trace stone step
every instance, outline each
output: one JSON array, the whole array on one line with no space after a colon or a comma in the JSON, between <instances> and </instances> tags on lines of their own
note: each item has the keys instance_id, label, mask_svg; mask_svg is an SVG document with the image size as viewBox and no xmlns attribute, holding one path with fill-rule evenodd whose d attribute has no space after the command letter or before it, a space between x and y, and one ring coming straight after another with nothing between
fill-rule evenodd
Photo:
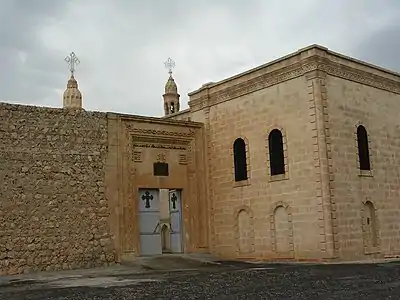
<instances>
[{"instance_id":1,"label":"stone step","mask_svg":"<svg viewBox=\"0 0 400 300\"><path fill-rule=\"evenodd\" d=\"M208 267L212 266L219 265L216 258L211 255L207 254L163 254L163 255L140 257L124 256L122 260L121 259L121 264L124 265L136 267L140 267L146 270L179 270L198 269L204 267Z\"/></svg>"}]
</instances>

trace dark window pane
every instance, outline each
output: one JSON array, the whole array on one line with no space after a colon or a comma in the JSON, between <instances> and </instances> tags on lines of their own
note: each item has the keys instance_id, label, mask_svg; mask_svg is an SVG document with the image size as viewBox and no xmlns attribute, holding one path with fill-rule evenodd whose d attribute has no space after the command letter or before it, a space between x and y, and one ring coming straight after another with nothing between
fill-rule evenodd
<instances>
[{"instance_id":1,"label":"dark window pane","mask_svg":"<svg viewBox=\"0 0 400 300\"><path fill-rule=\"evenodd\" d=\"M248 179L247 172L246 150L246 146L244 140L240 138L239 138L237 139L236 139L233 146L234 156L234 163L235 177L235 181L240 181Z\"/></svg>"},{"instance_id":2,"label":"dark window pane","mask_svg":"<svg viewBox=\"0 0 400 300\"><path fill-rule=\"evenodd\" d=\"M268 139L269 148L270 164L270 171L271 175L275 175L284 174L285 172L284 154L283 143L283 137L281 131L277 129L275 129L270 132Z\"/></svg>"}]
</instances>

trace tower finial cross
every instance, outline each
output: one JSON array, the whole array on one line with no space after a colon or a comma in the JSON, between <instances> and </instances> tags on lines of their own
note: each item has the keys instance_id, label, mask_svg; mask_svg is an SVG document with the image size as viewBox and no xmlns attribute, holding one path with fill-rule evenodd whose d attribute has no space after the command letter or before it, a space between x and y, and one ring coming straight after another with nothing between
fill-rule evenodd
<instances>
[{"instance_id":1,"label":"tower finial cross","mask_svg":"<svg viewBox=\"0 0 400 300\"><path fill-rule=\"evenodd\" d=\"M166 68L169 70L170 77L172 74L172 70L175 66L175 62L170 58L168 58L168 60L164 63Z\"/></svg>"},{"instance_id":2,"label":"tower finial cross","mask_svg":"<svg viewBox=\"0 0 400 300\"><path fill-rule=\"evenodd\" d=\"M75 71L76 66L79 64L80 64L80 60L78 58L75 54L74 52L71 52L65 59L69 67L69 69L71 73L71 75L73 75Z\"/></svg>"}]
</instances>

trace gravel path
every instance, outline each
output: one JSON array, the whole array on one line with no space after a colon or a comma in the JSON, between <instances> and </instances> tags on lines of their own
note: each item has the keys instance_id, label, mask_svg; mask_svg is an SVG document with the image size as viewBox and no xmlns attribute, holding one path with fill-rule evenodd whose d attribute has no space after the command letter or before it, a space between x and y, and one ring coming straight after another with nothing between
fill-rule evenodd
<instances>
[{"instance_id":1,"label":"gravel path","mask_svg":"<svg viewBox=\"0 0 400 300\"><path fill-rule=\"evenodd\" d=\"M400 299L400 264L396 263L369 265L362 264L352 265L252 265L252 268L240 266L224 268L213 272L196 271L188 273L166 273L144 277L135 275L110 279L102 278L71 280L69 285L63 282L64 287L53 285L49 283L12 283L0 287L0 299L27 300L63 299L67 300L92 299L212 299L220 300L249 299L293 299L310 300L347 299L355 300L360 299L367 300Z\"/></svg>"}]
</instances>

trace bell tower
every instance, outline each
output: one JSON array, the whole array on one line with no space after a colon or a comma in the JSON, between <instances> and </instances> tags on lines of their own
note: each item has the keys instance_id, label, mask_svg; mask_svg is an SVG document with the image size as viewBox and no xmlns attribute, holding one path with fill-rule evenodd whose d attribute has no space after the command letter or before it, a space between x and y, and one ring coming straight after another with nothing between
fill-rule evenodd
<instances>
[{"instance_id":1,"label":"bell tower","mask_svg":"<svg viewBox=\"0 0 400 300\"><path fill-rule=\"evenodd\" d=\"M164 100L164 114L165 116L178 112L180 109L180 104L179 100L180 96L178 92L177 86L172 75L172 70L175 66L175 62L170 58L168 58L168 59L165 63L165 67L168 68L169 72L169 77L166 84L165 85L165 92L163 96Z\"/></svg>"},{"instance_id":2,"label":"bell tower","mask_svg":"<svg viewBox=\"0 0 400 300\"><path fill-rule=\"evenodd\" d=\"M80 62L78 58L73 51L70 55L65 58L65 61L68 63L71 74L70 78L68 81L66 90L64 91L63 98L63 108L80 109L82 109L82 95L78 88L78 84L74 76L75 68Z\"/></svg>"}]
</instances>

